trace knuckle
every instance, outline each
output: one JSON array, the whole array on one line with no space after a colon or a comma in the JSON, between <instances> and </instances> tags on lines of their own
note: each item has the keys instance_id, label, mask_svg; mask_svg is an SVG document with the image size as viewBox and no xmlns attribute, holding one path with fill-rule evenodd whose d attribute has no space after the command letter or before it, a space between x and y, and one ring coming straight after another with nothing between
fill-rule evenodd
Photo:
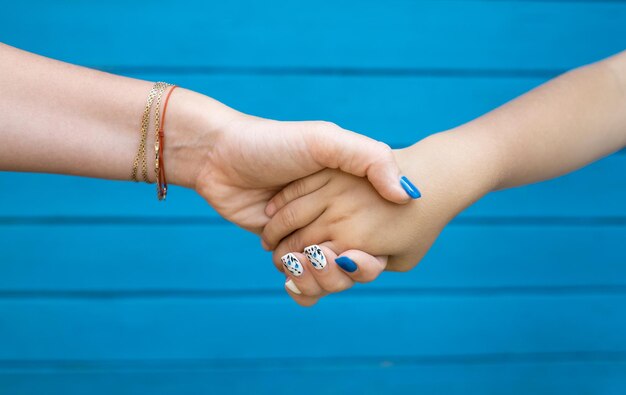
<instances>
[{"instance_id":1,"label":"knuckle","mask_svg":"<svg viewBox=\"0 0 626 395\"><path fill-rule=\"evenodd\" d=\"M350 288L350 284L346 281L339 280L335 280L333 281L328 281L321 285L324 290L330 293L338 293L346 290Z\"/></svg>"},{"instance_id":2,"label":"knuckle","mask_svg":"<svg viewBox=\"0 0 626 395\"><path fill-rule=\"evenodd\" d=\"M362 272L358 282L363 283L371 282L372 281L376 279L379 275L379 271L372 270L368 270Z\"/></svg>"},{"instance_id":3,"label":"knuckle","mask_svg":"<svg viewBox=\"0 0 626 395\"><path fill-rule=\"evenodd\" d=\"M390 263L387 267L386 271L397 272L407 272L411 270L415 266L413 265L405 262L403 263Z\"/></svg>"},{"instance_id":4,"label":"knuckle","mask_svg":"<svg viewBox=\"0 0 626 395\"><path fill-rule=\"evenodd\" d=\"M306 194L306 181L303 179L298 179L292 183L288 193L291 196L285 196L285 199L290 198L295 198L303 196ZM287 190L286 193L287 195Z\"/></svg>"},{"instance_id":5,"label":"knuckle","mask_svg":"<svg viewBox=\"0 0 626 395\"><path fill-rule=\"evenodd\" d=\"M377 141L377 147L376 149L378 154L380 158L388 158L392 156L393 152L393 151L389 145L383 142L379 141Z\"/></svg>"},{"instance_id":6,"label":"knuckle","mask_svg":"<svg viewBox=\"0 0 626 395\"><path fill-rule=\"evenodd\" d=\"M302 296L305 296L309 298L318 298L324 295L324 290L320 288L314 289L301 286L300 289L301 287Z\"/></svg>"},{"instance_id":7,"label":"knuckle","mask_svg":"<svg viewBox=\"0 0 626 395\"><path fill-rule=\"evenodd\" d=\"M297 233L288 237L285 244L286 244L288 251L300 251L300 247L302 244L302 236Z\"/></svg>"},{"instance_id":8,"label":"knuckle","mask_svg":"<svg viewBox=\"0 0 626 395\"><path fill-rule=\"evenodd\" d=\"M277 207L281 207L285 205L286 203L286 190L282 190L272 198L272 200Z\"/></svg>"},{"instance_id":9,"label":"knuckle","mask_svg":"<svg viewBox=\"0 0 626 395\"><path fill-rule=\"evenodd\" d=\"M339 127L336 123L329 121L322 120L320 121L315 121L316 126L321 129L331 130L339 128Z\"/></svg>"},{"instance_id":10,"label":"knuckle","mask_svg":"<svg viewBox=\"0 0 626 395\"><path fill-rule=\"evenodd\" d=\"M282 226L286 229L292 229L295 227L297 219L296 213L293 209L289 207L284 207L281 213L280 221Z\"/></svg>"}]
</instances>

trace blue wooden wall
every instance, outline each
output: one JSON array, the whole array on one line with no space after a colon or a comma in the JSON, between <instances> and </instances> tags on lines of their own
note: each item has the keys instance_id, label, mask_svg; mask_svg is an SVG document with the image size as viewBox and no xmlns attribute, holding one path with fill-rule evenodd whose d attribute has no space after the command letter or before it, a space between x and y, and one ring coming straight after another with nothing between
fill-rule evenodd
<instances>
[{"instance_id":1,"label":"blue wooden wall","mask_svg":"<svg viewBox=\"0 0 626 395\"><path fill-rule=\"evenodd\" d=\"M49 175L0 173L0 394L346 394L626 394L626 155L621 152L558 180L493 194L466 211L449 226L420 266L408 274L385 273L378 281L326 299L312 309L302 309L285 296L282 281L255 237L228 224L191 191L173 188L165 205L156 203L152 186ZM0 41L41 54L134 77L170 81L214 97L244 112L280 119L327 119L399 147L473 118L566 70L626 49L626 1L419 1L415 0L231 1L0 1L0 6ZM151 243L159 236L163 255L154 257ZM235 253L247 257L240 266L232 257Z\"/></svg>"}]
</instances>

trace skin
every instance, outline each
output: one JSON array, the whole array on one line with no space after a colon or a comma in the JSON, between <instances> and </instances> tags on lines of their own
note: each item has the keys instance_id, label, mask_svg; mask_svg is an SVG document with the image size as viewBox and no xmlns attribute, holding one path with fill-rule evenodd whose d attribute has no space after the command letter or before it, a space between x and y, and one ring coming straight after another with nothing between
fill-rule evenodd
<instances>
[{"instance_id":1,"label":"skin","mask_svg":"<svg viewBox=\"0 0 626 395\"><path fill-rule=\"evenodd\" d=\"M282 122L260 118L244 114L206 96L183 88L173 90L168 106L165 130L164 163L169 183L194 189L225 218L246 229L259 234L269 219L264 210L270 198L292 181L315 173L325 168L334 168L369 179L381 196L395 203L407 203L410 199L399 184L400 172L390 148L385 144L343 129L331 123L318 121L300 122ZM0 44L0 166L0 170L55 173L129 181L133 161L139 145L141 115L144 110L146 97L154 83L115 75L52 60ZM151 126L148 136L147 147L148 169L154 169L154 134ZM148 171L150 180L154 181L154 171Z\"/></svg>"},{"instance_id":2,"label":"skin","mask_svg":"<svg viewBox=\"0 0 626 395\"><path fill-rule=\"evenodd\" d=\"M266 211L272 218L262 233L263 243L274 250L274 265L281 266L280 257L289 252L294 253L303 265L304 273L299 277L287 272L287 292L301 305L310 306L327 294L346 290L356 282L370 282L384 270L405 271L416 267L447 223L463 210L489 192L536 182L565 174L626 147L626 51L605 60L567 73L475 120L452 130L432 135L408 148L394 152L400 166L411 179L418 180L422 198L404 206L391 205L379 198L362 179L330 170L324 171L295 182L276 195L269 203ZM320 245L329 262L324 270L316 270L300 251L312 244ZM341 270L333 261L340 252L354 261L359 269L351 273Z\"/></svg>"}]
</instances>

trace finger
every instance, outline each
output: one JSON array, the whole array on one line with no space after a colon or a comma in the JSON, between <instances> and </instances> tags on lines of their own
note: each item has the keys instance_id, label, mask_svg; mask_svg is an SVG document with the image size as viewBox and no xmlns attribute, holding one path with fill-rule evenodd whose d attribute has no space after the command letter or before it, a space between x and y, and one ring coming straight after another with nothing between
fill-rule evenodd
<instances>
[{"instance_id":1,"label":"finger","mask_svg":"<svg viewBox=\"0 0 626 395\"><path fill-rule=\"evenodd\" d=\"M318 226L317 225L320 220L319 218L308 226L300 229L281 240L276 247L273 253L273 262L277 268L284 267L280 258L289 252L298 251L303 251L305 247L309 246L320 240L327 240L330 238L326 227Z\"/></svg>"},{"instance_id":2,"label":"finger","mask_svg":"<svg viewBox=\"0 0 626 395\"><path fill-rule=\"evenodd\" d=\"M265 212L268 217L272 217L277 212L284 206L290 202L298 198L309 194L323 187L330 180L331 174L326 171L320 171L312 175L292 182L271 198L265 208Z\"/></svg>"},{"instance_id":3,"label":"finger","mask_svg":"<svg viewBox=\"0 0 626 395\"><path fill-rule=\"evenodd\" d=\"M289 280L288 278L285 284L285 289L290 297L298 304L304 307L309 307L315 305L319 301L320 297L315 297L303 295L292 290L291 286L288 286Z\"/></svg>"},{"instance_id":4,"label":"finger","mask_svg":"<svg viewBox=\"0 0 626 395\"><path fill-rule=\"evenodd\" d=\"M341 269L338 266L335 262L336 254L333 250L331 242L326 242L319 245L312 245L305 248L304 253L314 268L312 273L321 288L328 293L336 293L344 291L350 288L354 285L354 280Z\"/></svg>"},{"instance_id":5,"label":"finger","mask_svg":"<svg viewBox=\"0 0 626 395\"><path fill-rule=\"evenodd\" d=\"M401 204L420 197L419 190L406 177L402 177L391 148L385 144L367 137L341 128L331 123L322 122L313 124L317 125L310 134L306 135L313 159L322 166L332 168L338 168L345 172L358 176L366 176L373 186L382 197L392 202Z\"/></svg>"},{"instance_id":6,"label":"finger","mask_svg":"<svg viewBox=\"0 0 626 395\"><path fill-rule=\"evenodd\" d=\"M312 273L313 269L311 265L303 254L299 253L288 253L280 258L284 266L287 270L286 274L289 278L286 283L286 288L295 294L309 296L320 297L325 293L319 285ZM300 291L300 294L297 293L296 289ZM288 283L290 279L293 283Z\"/></svg>"},{"instance_id":7,"label":"finger","mask_svg":"<svg viewBox=\"0 0 626 395\"><path fill-rule=\"evenodd\" d=\"M275 248L282 239L297 230L305 227L315 221L325 210L327 206L326 199L320 198L320 193L314 193L299 198L282 207L270 220L264 228L261 236L264 246L271 250ZM300 248L295 251L302 251Z\"/></svg>"},{"instance_id":8,"label":"finger","mask_svg":"<svg viewBox=\"0 0 626 395\"><path fill-rule=\"evenodd\" d=\"M362 251L358 250L348 250L335 259L335 263L350 277L357 282L370 282L377 278L385 269L388 261L388 256L373 256Z\"/></svg>"}]
</instances>

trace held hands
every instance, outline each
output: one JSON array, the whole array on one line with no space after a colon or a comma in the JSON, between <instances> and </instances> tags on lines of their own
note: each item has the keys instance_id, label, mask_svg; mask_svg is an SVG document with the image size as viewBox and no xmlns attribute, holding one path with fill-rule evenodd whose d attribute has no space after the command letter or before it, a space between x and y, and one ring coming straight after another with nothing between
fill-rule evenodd
<instances>
[{"instance_id":1,"label":"held hands","mask_svg":"<svg viewBox=\"0 0 626 395\"><path fill-rule=\"evenodd\" d=\"M356 282L368 282L374 280L383 270L402 271L410 270L421 260L446 224L460 212L496 186L497 170L489 161L484 148L474 143L468 133L455 131L432 135L408 148L394 151L394 155L400 167L409 178L419 181L419 188L423 194L422 198L401 206L383 200L364 179L335 170L324 170L292 183L270 200L266 212L272 218L262 231L263 244L274 250L273 256L274 264L287 275L286 288L291 296L301 305L312 305L325 295L350 288Z\"/></svg>"},{"instance_id":2,"label":"held hands","mask_svg":"<svg viewBox=\"0 0 626 395\"><path fill-rule=\"evenodd\" d=\"M292 181L311 175L325 168L338 169L355 176L366 177L381 196L393 203L406 203L411 199L400 185L400 174L390 147L384 144L326 122L282 122L259 118L240 113L210 98L185 90L171 105L178 105L180 113L192 112L185 117L187 131L183 129L169 144L171 152L165 154L175 158L174 164L181 168L175 172L188 178L178 183L194 188L226 219L252 232L260 233L269 220L265 208L270 198ZM195 106L198 110L186 110Z\"/></svg>"},{"instance_id":3,"label":"held hands","mask_svg":"<svg viewBox=\"0 0 626 395\"><path fill-rule=\"evenodd\" d=\"M276 266L288 275L286 286L291 296L301 305L313 305L321 296L350 288L354 283L372 281L384 270L406 271L415 266L428 250L445 225L456 215L495 186L498 166L491 163L487 145L471 130L455 130L431 136L406 149L394 151L384 144L325 122L280 122L245 115L203 95L182 89L174 92L179 97L171 102L171 114L179 114L168 119L168 138L165 155L168 159L168 176L173 183L193 188L226 219L248 230L262 235L264 248L275 249L273 260ZM409 179L418 180L417 186L424 196L414 201L409 193L415 194ZM401 181L400 167L408 179Z\"/></svg>"}]
</instances>

